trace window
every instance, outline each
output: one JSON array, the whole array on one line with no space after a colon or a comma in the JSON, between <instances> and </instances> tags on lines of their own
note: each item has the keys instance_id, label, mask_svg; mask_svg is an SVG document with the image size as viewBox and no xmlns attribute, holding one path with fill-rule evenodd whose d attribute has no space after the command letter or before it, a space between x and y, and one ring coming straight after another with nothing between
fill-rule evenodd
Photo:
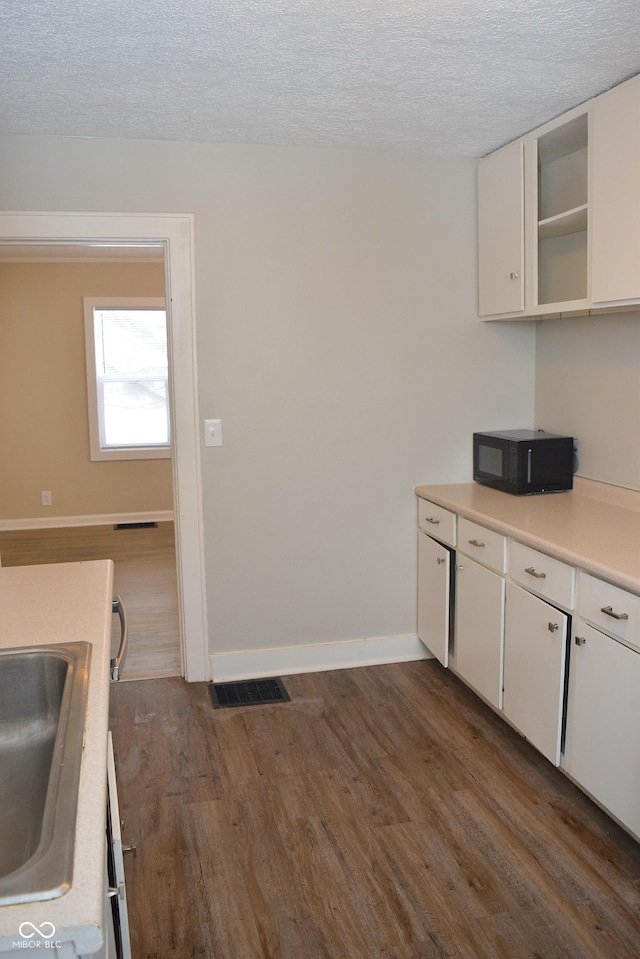
<instances>
[{"instance_id":1,"label":"window","mask_svg":"<svg viewBox=\"0 0 640 959\"><path fill-rule=\"evenodd\" d=\"M85 327L91 460L163 458L171 456L168 392L168 363L165 300L154 298L104 299L84 298Z\"/></svg>"}]
</instances>

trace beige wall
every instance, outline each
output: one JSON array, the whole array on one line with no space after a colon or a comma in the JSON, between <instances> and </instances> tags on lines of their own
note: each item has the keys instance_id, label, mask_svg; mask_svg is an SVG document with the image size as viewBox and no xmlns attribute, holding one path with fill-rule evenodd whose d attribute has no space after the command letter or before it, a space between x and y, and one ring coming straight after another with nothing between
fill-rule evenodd
<instances>
[{"instance_id":1,"label":"beige wall","mask_svg":"<svg viewBox=\"0 0 640 959\"><path fill-rule=\"evenodd\" d=\"M202 450L204 537L211 651L218 652L416 633L416 483L471 480L471 431L533 424L534 332L531 324L481 324L476 317L476 163L472 159L214 144L0 137L0 206L6 209L194 212L200 413L223 420L224 447Z\"/></svg>"},{"instance_id":2,"label":"beige wall","mask_svg":"<svg viewBox=\"0 0 640 959\"><path fill-rule=\"evenodd\" d=\"M0 520L109 514L172 509L171 460L90 462L89 443L84 335L83 296L164 296L164 264L54 263L0 263L0 433ZM41 489L53 492L53 507L41 506Z\"/></svg>"},{"instance_id":3,"label":"beige wall","mask_svg":"<svg viewBox=\"0 0 640 959\"><path fill-rule=\"evenodd\" d=\"M625 313L539 322L537 330L535 412L536 426L551 431L575 436L578 441L579 475L636 490L640 490L640 312Z\"/></svg>"}]
</instances>

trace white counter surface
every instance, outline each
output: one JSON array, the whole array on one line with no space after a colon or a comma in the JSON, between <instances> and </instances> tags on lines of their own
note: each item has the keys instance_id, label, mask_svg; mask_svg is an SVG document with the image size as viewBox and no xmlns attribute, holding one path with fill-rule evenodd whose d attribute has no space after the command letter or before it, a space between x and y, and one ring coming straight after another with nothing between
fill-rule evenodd
<instances>
[{"instance_id":1,"label":"white counter surface","mask_svg":"<svg viewBox=\"0 0 640 959\"><path fill-rule=\"evenodd\" d=\"M625 491L588 481L578 482L574 491L526 496L517 496L495 490L477 483L418 486L415 491L418 496L551 555L639 595L640 594L640 493Z\"/></svg>"},{"instance_id":2,"label":"white counter surface","mask_svg":"<svg viewBox=\"0 0 640 959\"><path fill-rule=\"evenodd\" d=\"M11 951L22 941L18 931L20 924L27 920L38 926L44 922L54 923L56 930L53 940L63 944L59 950L47 950L51 956L92 954L101 948L104 901L107 740L109 709L109 678L113 565L110 560L77 563L0 568L0 648L85 641L92 644L85 734L86 738L80 777L72 887L58 899L0 907L0 953Z\"/></svg>"}]
</instances>

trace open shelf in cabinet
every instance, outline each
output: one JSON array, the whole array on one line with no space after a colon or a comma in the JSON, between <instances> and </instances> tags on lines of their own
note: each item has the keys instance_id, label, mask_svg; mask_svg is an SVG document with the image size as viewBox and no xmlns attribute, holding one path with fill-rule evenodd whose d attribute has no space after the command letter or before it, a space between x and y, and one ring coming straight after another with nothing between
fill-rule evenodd
<instances>
[{"instance_id":1,"label":"open shelf in cabinet","mask_svg":"<svg viewBox=\"0 0 640 959\"><path fill-rule=\"evenodd\" d=\"M539 240L543 240L575 233L582 232L587 230L587 203L575 208L538 221L538 236Z\"/></svg>"},{"instance_id":2,"label":"open shelf in cabinet","mask_svg":"<svg viewBox=\"0 0 640 959\"><path fill-rule=\"evenodd\" d=\"M588 200L587 174L588 116L584 114L540 137L537 142L538 164L538 235L537 286L538 304L543 305L586 299L587 295L587 270Z\"/></svg>"}]
</instances>

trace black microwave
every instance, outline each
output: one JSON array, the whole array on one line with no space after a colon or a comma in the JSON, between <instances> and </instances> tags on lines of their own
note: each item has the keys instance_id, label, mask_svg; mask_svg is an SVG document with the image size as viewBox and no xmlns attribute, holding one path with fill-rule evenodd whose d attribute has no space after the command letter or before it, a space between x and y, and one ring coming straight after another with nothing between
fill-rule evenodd
<instances>
[{"instance_id":1,"label":"black microwave","mask_svg":"<svg viewBox=\"0 0 640 959\"><path fill-rule=\"evenodd\" d=\"M510 430L512 431L478 432L473 434L473 476L475 481L517 495L569 490L573 488L574 455L574 438L529 430Z\"/></svg>"}]
</instances>

